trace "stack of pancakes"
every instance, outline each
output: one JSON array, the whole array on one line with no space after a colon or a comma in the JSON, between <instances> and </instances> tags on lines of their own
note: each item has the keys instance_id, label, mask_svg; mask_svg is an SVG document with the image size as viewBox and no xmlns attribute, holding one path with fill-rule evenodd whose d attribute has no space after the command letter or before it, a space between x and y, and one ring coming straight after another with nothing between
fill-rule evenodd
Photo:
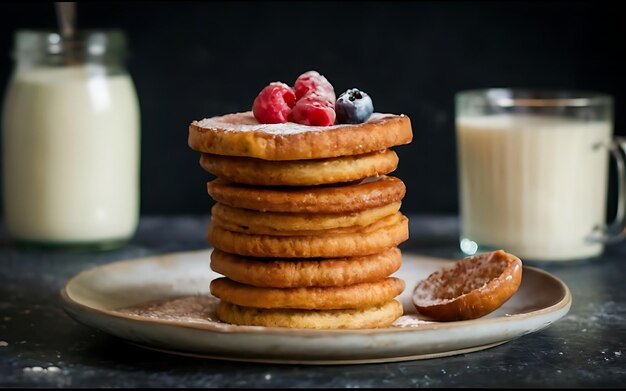
<instances>
[{"instance_id":1,"label":"stack of pancakes","mask_svg":"<svg viewBox=\"0 0 626 391\"><path fill-rule=\"evenodd\" d=\"M409 143L413 137L408 116L375 113L366 123L320 127L295 124L259 124L250 111L195 121L189 127L189 147L201 153L200 165L218 178L208 184L208 192L217 202L213 208L208 240L214 247L211 257L211 268L226 277L213 280L210 287L212 294L220 299L217 316L224 322L243 325L309 328L367 328L388 326L402 314L402 305L395 299L404 289L404 281L390 276L401 266L401 253L396 247L408 238L408 219L398 211L406 187L399 179L385 175L397 169L398 157L389 147Z\"/></svg>"}]
</instances>

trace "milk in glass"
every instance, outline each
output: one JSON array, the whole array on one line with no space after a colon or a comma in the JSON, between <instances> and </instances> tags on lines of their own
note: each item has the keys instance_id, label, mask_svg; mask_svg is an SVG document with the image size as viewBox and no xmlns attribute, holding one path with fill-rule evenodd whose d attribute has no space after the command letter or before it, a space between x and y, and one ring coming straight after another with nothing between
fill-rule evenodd
<instances>
[{"instance_id":1,"label":"milk in glass","mask_svg":"<svg viewBox=\"0 0 626 391\"><path fill-rule=\"evenodd\" d=\"M497 115L457 117L457 137L460 183L461 237L467 243L477 243L481 246L501 248L522 258L542 260L559 260L597 256L602 250L602 243L588 240L593 230L605 223L608 162L607 146L611 143L612 125L610 121L584 121L560 116L525 114L497 114Z\"/></svg>"}]
</instances>

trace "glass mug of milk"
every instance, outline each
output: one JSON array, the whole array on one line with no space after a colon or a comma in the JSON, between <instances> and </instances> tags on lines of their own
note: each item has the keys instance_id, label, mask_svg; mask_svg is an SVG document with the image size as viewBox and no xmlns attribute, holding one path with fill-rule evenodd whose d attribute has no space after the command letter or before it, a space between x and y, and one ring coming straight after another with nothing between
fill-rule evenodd
<instances>
[{"instance_id":1,"label":"glass mug of milk","mask_svg":"<svg viewBox=\"0 0 626 391\"><path fill-rule=\"evenodd\" d=\"M460 192L459 196L461 224L460 242L461 250L467 255L499 248L514 254L523 259L541 261L564 261L591 258L600 255L606 242L621 240L624 228L625 166L624 154L618 139L613 139L612 98L604 94L572 91L539 91L515 89L489 89L459 92L456 96L456 128ZM618 209L613 223L606 227L606 216L609 158L612 154L616 158L618 178Z\"/></svg>"},{"instance_id":2,"label":"glass mug of milk","mask_svg":"<svg viewBox=\"0 0 626 391\"><path fill-rule=\"evenodd\" d=\"M53 31L18 31L15 36L15 67L5 95L2 120L3 162L3 214L8 232L17 243L53 246L91 248L115 248L132 237L138 224L140 131L138 102L134 85L124 66L126 43L121 31L79 31L70 40Z\"/></svg>"}]
</instances>

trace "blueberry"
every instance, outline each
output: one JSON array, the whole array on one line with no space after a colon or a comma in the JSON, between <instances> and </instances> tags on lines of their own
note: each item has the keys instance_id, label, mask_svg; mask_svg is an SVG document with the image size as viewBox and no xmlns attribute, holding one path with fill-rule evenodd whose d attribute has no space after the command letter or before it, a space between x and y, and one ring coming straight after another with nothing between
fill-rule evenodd
<instances>
[{"instance_id":1,"label":"blueberry","mask_svg":"<svg viewBox=\"0 0 626 391\"><path fill-rule=\"evenodd\" d=\"M373 103L369 95L355 88L352 88L341 94L336 100L335 107L337 123L342 124L354 124L366 122L374 111Z\"/></svg>"}]
</instances>

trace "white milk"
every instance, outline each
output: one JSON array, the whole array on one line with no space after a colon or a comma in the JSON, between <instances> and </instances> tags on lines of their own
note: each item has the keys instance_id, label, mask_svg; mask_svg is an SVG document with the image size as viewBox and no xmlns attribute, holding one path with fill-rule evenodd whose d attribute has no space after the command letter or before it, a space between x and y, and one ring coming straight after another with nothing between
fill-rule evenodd
<instances>
[{"instance_id":1,"label":"white milk","mask_svg":"<svg viewBox=\"0 0 626 391\"><path fill-rule=\"evenodd\" d=\"M87 67L60 67L18 70L10 83L5 100L3 120L3 160L4 216L9 231L16 239L51 243L88 242L123 239L133 235L138 220L139 172L139 118L138 103L133 83L127 74L111 76L89 74Z\"/></svg>"},{"instance_id":2,"label":"white milk","mask_svg":"<svg viewBox=\"0 0 626 391\"><path fill-rule=\"evenodd\" d=\"M459 154L461 225L461 237L470 239L480 246L501 248L522 258L541 260L561 260L596 256L603 250L600 243L588 243L586 239L595 227L605 223L608 165L608 153L605 147L593 148L598 145L607 146L610 142L613 127L610 122L582 122L564 118L527 115L500 115L457 119L457 134Z\"/></svg>"}]
</instances>

